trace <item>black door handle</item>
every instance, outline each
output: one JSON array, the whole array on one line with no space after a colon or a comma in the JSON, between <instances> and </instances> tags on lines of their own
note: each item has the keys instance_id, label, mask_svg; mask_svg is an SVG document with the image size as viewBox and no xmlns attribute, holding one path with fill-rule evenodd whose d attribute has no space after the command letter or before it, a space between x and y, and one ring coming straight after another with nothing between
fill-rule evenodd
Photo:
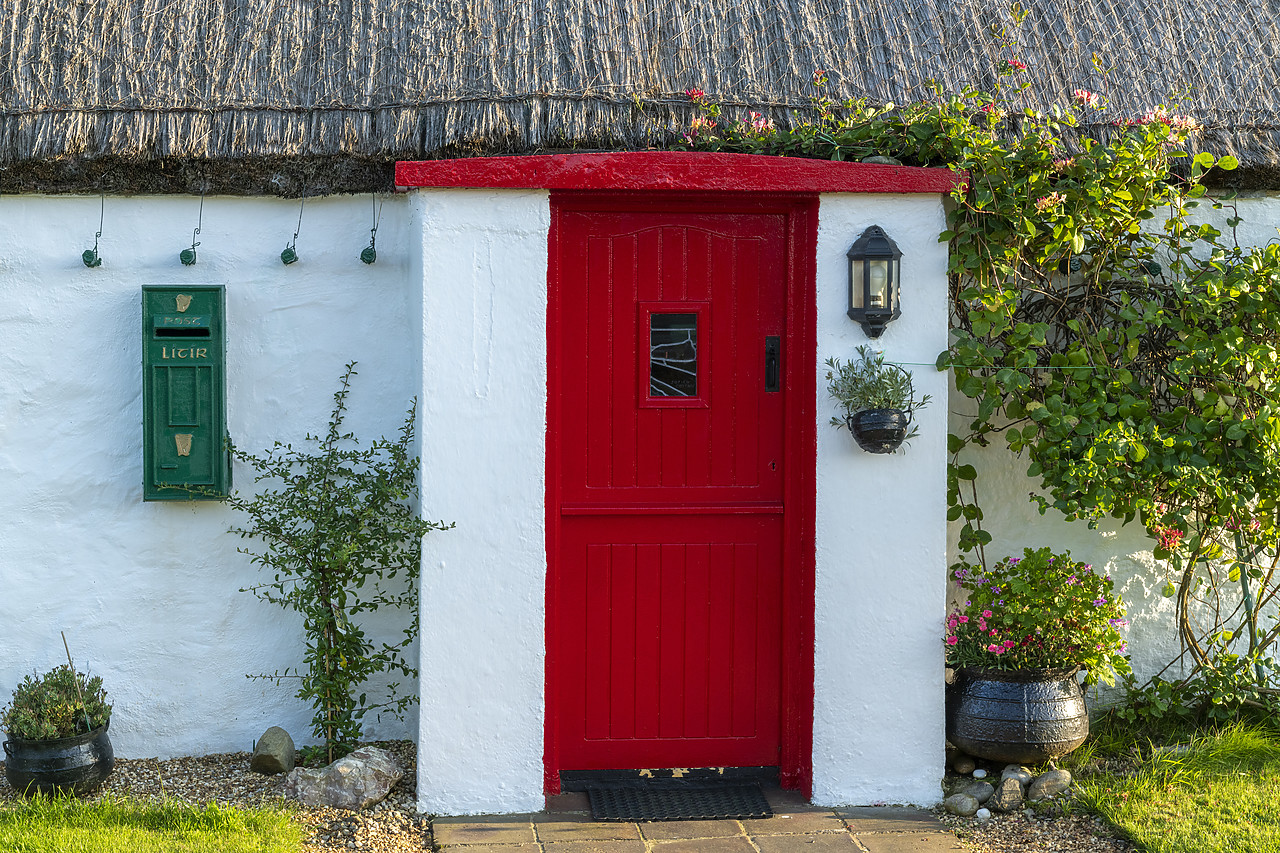
<instances>
[{"instance_id":1,"label":"black door handle","mask_svg":"<svg viewBox=\"0 0 1280 853\"><path fill-rule=\"evenodd\" d=\"M765 336L765 392L776 392L780 390L779 381L780 336Z\"/></svg>"}]
</instances>

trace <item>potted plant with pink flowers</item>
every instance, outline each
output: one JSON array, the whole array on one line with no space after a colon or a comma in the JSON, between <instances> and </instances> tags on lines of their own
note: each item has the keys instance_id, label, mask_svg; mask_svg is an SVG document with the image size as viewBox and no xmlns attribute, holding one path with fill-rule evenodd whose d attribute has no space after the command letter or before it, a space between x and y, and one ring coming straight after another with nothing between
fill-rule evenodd
<instances>
[{"instance_id":1,"label":"potted plant with pink flowers","mask_svg":"<svg viewBox=\"0 0 1280 853\"><path fill-rule=\"evenodd\" d=\"M1084 672L1084 683L1114 684L1117 675L1131 672L1121 629L1126 626L1125 609L1110 577L1070 557L1069 552L1055 553L1047 547L1004 558L988 570L962 559L951 571L961 601L948 616L944 641L948 665L956 669L947 693L947 735L952 744L971 755L999 761L1034 763L1062 756L1083 743L1088 733L1088 714L1078 675Z\"/></svg>"}]
</instances>

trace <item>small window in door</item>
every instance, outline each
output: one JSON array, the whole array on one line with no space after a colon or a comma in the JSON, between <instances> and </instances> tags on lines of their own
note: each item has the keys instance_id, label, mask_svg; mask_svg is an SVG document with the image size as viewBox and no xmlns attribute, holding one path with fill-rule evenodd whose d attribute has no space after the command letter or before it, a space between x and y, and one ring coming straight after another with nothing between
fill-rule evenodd
<instances>
[{"instance_id":1,"label":"small window in door","mask_svg":"<svg viewBox=\"0 0 1280 853\"><path fill-rule=\"evenodd\" d=\"M650 379L649 396L654 397L698 397L698 333L696 313L657 313L651 315L650 338Z\"/></svg>"},{"instance_id":2,"label":"small window in door","mask_svg":"<svg viewBox=\"0 0 1280 853\"><path fill-rule=\"evenodd\" d=\"M647 353L641 352L641 405L665 407L706 406L706 304L670 303L641 305L641 341L647 342Z\"/></svg>"}]
</instances>

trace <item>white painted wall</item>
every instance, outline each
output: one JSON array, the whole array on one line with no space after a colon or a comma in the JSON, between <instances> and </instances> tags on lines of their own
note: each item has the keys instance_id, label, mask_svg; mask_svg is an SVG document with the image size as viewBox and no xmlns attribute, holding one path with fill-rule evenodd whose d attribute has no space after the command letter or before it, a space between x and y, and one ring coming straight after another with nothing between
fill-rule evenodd
<instances>
[{"instance_id":1,"label":"white painted wall","mask_svg":"<svg viewBox=\"0 0 1280 853\"><path fill-rule=\"evenodd\" d=\"M422 697L418 786L419 807L427 812L453 814L532 811L543 807L543 754L546 557L545 530L546 331L549 195L543 191L429 190L414 194L414 224L421 229L422 279L423 489L438 500L458 526L424 549L422 592Z\"/></svg>"},{"instance_id":2,"label":"white painted wall","mask_svg":"<svg viewBox=\"0 0 1280 853\"><path fill-rule=\"evenodd\" d=\"M1152 542L1138 521L1126 526L1104 519L1094 531L1083 522L1067 523L1052 510L1042 517L1028 496L1036 484L1026 476L1027 459L1011 454L1000 441L983 450L966 450L966 458L980 465L980 496L985 516L982 524L994 537L987 551L989 560L1020 553L1024 547L1050 547L1069 550L1074 558L1087 562L1111 575L1129 610L1130 626L1126 633L1135 672L1144 681L1178 656L1180 649L1174 620L1175 604L1160 593L1167 576L1165 566L1156 562L1151 554ZM1243 222L1235 231L1241 245L1261 245L1276 239L1280 221L1280 193L1244 192L1235 203ZM955 393L952 398L952 430L961 433L975 411L972 402ZM1225 221L1231 211L1214 211L1206 200L1194 215L1227 231ZM1115 692L1100 689L1093 697L1095 703L1110 701ZM953 541L959 528L958 522L951 530L950 553L952 561L958 554ZM1183 671L1174 667L1165 677L1173 677Z\"/></svg>"},{"instance_id":3,"label":"white painted wall","mask_svg":"<svg viewBox=\"0 0 1280 853\"><path fill-rule=\"evenodd\" d=\"M936 239L945 226L938 196L838 195L821 197L817 257L818 440L817 453L814 775L813 801L820 804L933 803L940 799L944 737L941 629L945 612L943 576L946 564L945 479L947 376L932 367L947 341L946 247ZM932 395L933 402L915 415L921 434L895 454L873 455L858 448L849 432L825 425L837 409L827 390L825 359L833 355L848 360L862 343L911 370L917 391ZM872 224L880 225L902 250L902 316L873 342L847 316L847 251L854 240Z\"/></svg>"},{"instance_id":4,"label":"white painted wall","mask_svg":"<svg viewBox=\"0 0 1280 853\"><path fill-rule=\"evenodd\" d=\"M225 284L228 292L228 427L237 445L253 451L324 429L344 362L358 360L347 425L366 440L397 432L410 398L421 390L410 306L421 287L407 273L416 245L409 240L407 198L390 198L383 207L376 265L359 263L373 217L367 197L308 201L297 246L301 261L285 268L278 257L298 225L297 202L207 197L196 266L181 267L177 253L191 243L200 200L186 197L107 198L101 246L102 268L87 270L79 260L99 226L99 198L0 197L0 705L23 675L65 662L59 630L65 631L78 665L102 676L115 707L111 735L118 756L143 757L243 750L269 725L283 725L299 743L310 742L310 708L289 689L246 677L299 664L304 647L298 618L238 590L261 579L227 530L237 519L220 503L142 502L141 286L145 284ZM367 725L370 737L411 737L416 720ZM395 637L402 618L391 614L371 624L375 634ZM242 489L252 487L250 472L237 464L234 483ZM449 509L428 496L426 514L446 517Z\"/></svg>"}]
</instances>

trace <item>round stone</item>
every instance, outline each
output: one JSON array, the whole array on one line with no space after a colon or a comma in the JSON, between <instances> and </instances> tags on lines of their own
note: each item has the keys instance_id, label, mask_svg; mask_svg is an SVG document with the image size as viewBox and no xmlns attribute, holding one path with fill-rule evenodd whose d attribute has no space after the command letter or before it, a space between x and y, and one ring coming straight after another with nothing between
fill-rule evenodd
<instances>
[{"instance_id":1,"label":"round stone","mask_svg":"<svg viewBox=\"0 0 1280 853\"><path fill-rule=\"evenodd\" d=\"M975 779L984 779L988 775L986 770L979 768L974 770L973 770L972 774Z\"/></svg>"},{"instance_id":2,"label":"round stone","mask_svg":"<svg viewBox=\"0 0 1280 853\"><path fill-rule=\"evenodd\" d=\"M971 817L978 811L979 805L978 801L970 795L963 793L958 793L949 797L944 800L944 807L949 813L965 817Z\"/></svg>"}]
</instances>

